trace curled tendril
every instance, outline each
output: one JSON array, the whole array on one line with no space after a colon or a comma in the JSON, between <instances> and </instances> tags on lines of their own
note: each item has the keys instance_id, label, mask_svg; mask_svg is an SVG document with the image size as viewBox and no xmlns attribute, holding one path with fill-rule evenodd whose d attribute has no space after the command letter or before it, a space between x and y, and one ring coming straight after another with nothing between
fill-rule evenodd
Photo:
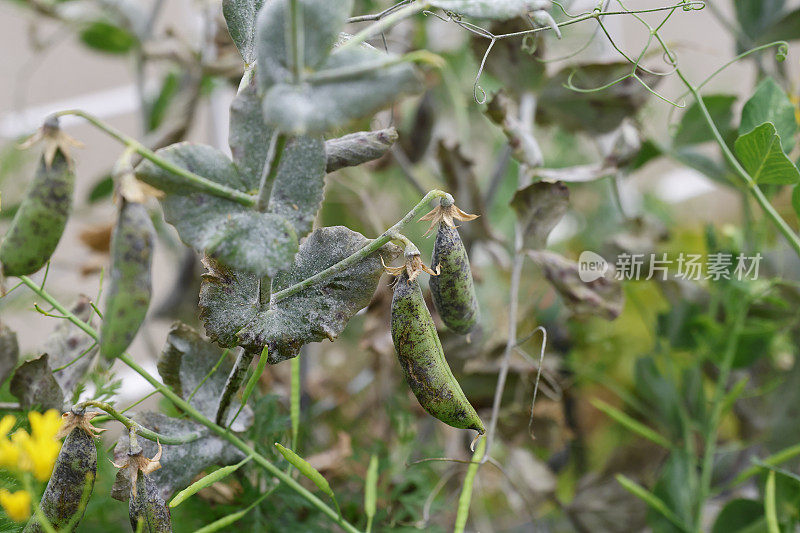
<instances>
[{"instance_id":1,"label":"curled tendril","mask_svg":"<svg viewBox=\"0 0 800 533\"><path fill-rule=\"evenodd\" d=\"M702 0L683 0L681 8L682 6L683 11L698 11L704 9L706 6L706 2Z\"/></svg>"},{"instance_id":2,"label":"curled tendril","mask_svg":"<svg viewBox=\"0 0 800 533\"><path fill-rule=\"evenodd\" d=\"M485 67L485 65L489 55L497 40L493 38L486 50L483 57L473 85L473 97L478 104L484 104L487 100L487 95L484 89L480 86L479 82Z\"/></svg>"},{"instance_id":3,"label":"curled tendril","mask_svg":"<svg viewBox=\"0 0 800 533\"><path fill-rule=\"evenodd\" d=\"M523 37L521 45L521 50L530 55L534 55L538 48L538 44L534 35L528 34Z\"/></svg>"},{"instance_id":4,"label":"curled tendril","mask_svg":"<svg viewBox=\"0 0 800 533\"><path fill-rule=\"evenodd\" d=\"M781 41L778 46L775 57L778 62L782 62L786 60L788 55L789 51L788 43Z\"/></svg>"}]
</instances>

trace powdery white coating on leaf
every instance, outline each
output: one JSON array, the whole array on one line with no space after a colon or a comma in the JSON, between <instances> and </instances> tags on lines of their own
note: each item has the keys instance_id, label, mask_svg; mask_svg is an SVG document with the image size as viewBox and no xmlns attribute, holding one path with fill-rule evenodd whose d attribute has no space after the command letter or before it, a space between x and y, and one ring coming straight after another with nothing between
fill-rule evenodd
<instances>
[{"instance_id":1,"label":"powdery white coating on leaf","mask_svg":"<svg viewBox=\"0 0 800 533\"><path fill-rule=\"evenodd\" d=\"M261 111L261 101L254 79L250 84L237 94L231 103L229 129L229 144L234 161L238 168L246 190L251 191L258 190L263 169L269 150L270 141L274 130L265 124Z\"/></svg>"},{"instance_id":2,"label":"powdery white coating on leaf","mask_svg":"<svg viewBox=\"0 0 800 533\"><path fill-rule=\"evenodd\" d=\"M283 131L296 134L322 133L356 119L368 116L392 103L401 95L415 92L421 87L412 66L406 63L377 67L390 56L372 48L359 47L333 53L317 74L321 76L327 72L349 70L360 71L354 74L305 83L301 86L282 83L272 86L265 96L263 110L266 121Z\"/></svg>"},{"instance_id":3,"label":"powdery white coating on leaf","mask_svg":"<svg viewBox=\"0 0 800 533\"><path fill-rule=\"evenodd\" d=\"M244 455L226 441L212 435L208 429L190 420L176 419L160 413L150 411L135 414L132 418L145 427L159 433L171 436L178 436L194 433L202 435L200 439L182 445L162 445L161 468L148 475L158 485L160 497L168 501L176 490L181 490L190 484L199 473L215 465L224 466L237 463L243 459ZM114 450L115 462L120 463L126 458L129 448L129 436L123 433L118 440ZM154 457L158 450L158 445L154 442L139 437L138 441L145 457Z\"/></svg>"},{"instance_id":4,"label":"powdery white coating on leaf","mask_svg":"<svg viewBox=\"0 0 800 533\"><path fill-rule=\"evenodd\" d=\"M42 410L53 409L62 411L64 406L64 397L61 389L52 374L48 354L44 354L36 358L27 361L17 368L11 379L9 391L18 399L23 409L30 409L38 405Z\"/></svg>"},{"instance_id":5,"label":"powdery white coating on leaf","mask_svg":"<svg viewBox=\"0 0 800 533\"><path fill-rule=\"evenodd\" d=\"M259 294L259 278L254 275L228 268L211 258L206 257L202 261L207 270L203 275L199 301L200 317L203 321L207 335L222 346L231 347L238 343L237 332L254 318L260 309Z\"/></svg>"},{"instance_id":6,"label":"powdery white coating on leaf","mask_svg":"<svg viewBox=\"0 0 800 533\"><path fill-rule=\"evenodd\" d=\"M394 245L388 244L348 269L320 284L313 286L262 309L239 333L240 343L247 348L259 350L265 345L269 345L269 363L276 363L296 356L303 344L336 338L355 314L369 304L382 273L381 255L387 263L400 255L400 249ZM351 255L369 243L369 239L345 227L338 226L316 229L300 247L293 266L273 279L273 292L283 289L329 267Z\"/></svg>"},{"instance_id":7,"label":"powdery white coating on leaf","mask_svg":"<svg viewBox=\"0 0 800 533\"><path fill-rule=\"evenodd\" d=\"M84 377L94 361L98 350L96 343L82 330L67 320L61 320L54 331L45 341L42 347L42 352L47 353L50 357L49 361L52 368L58 368L70 364L67 367L54 373L54 377L62 389L66 397L70 398L80 380ZM75 304L70 307L70 311L81 320L92 326L94 313L89 300L86 296L80 296ZM74 360L80 356L80 360Z\"/></svg>"},{"instance_id":8,"label":"powdery white coating on leaf","mask_svg":"<svg viewBox=\"0 0 800 533\"><path fill-rule=\"evenodd\" d=\"M271 193L267 211L281 216L291 222L298 237L302 238L310 232L324 196L324 178L326 171L325 143L322 138L298 137L290 140L285 147Z\"/></svg>"},{"instance_id":9,"label":"powdery white coating on leaf","mask_svg":"<svg viewBox=\"0 0 800 533\"><path fill-rule=\"evenodd\" d=\"M225 18L229 32L245 63L250 64L255 61L255 50L256 18L260 10L264 4L266 0L223 0L222 5L223 14Z\"/></svg>"},{"instance_id":10,"label":"powdery white coating on leaf","mask_svg":"<svg viewBox=\"0 0 800 533\"><path fill-rule=\"evenodd\" d=\"M4 383L16 366L19 358L19 348L16 333L5 325L0 322L0 386Z\"/></svg>"},{"instance_id":11,"label":"powdery white coating on leaf","mask_svg":"<svg viewBox=\"0 0 800 533\"><path fill-rule=\"evenodd\" d=\"M569 190L562 182L552 183L538 182L517 191L511 201L511 207L516 211L517 217L522 225L524 238L524 247L528 249L540 249L545 247L549 235L552 230L565 214L569 205Z\"/></svg>"},{"instance_id":12,"label":"powdery white coating on leaf","mask_svg":"<svg viewBox=\"0 0 800 533\"><path fill-rule=\"evenodd\" d=\"M389 151L398 138L397 130L393 127L374 131L358 132L325 141L325 152L327 161L326 168L328 173L347 167L357 166L380 158Z\"/></svg>"},{"instance_id":13,"label":"powdery white coating on leaf","mask_svg":"<svg viewBox=\"0 0 800 533\"><path fill-rule=\"evenodd\" d=\"M289 13L289 2L285 0L267 0L257 19L257 54L259 67L258 76L263 91L276 83L291 81L293 68L291 54L286 44L290 41L287 37ZM353 0L297 0L300 16L301 26L298 31L302 39L301 46L303 53L303 70L316 69L328 56L352 10Z\"/></svg>"},{"instance_id":14,"label":"powdery white coating on leaf","mask_svg":"<svg viewBox=\"0 0 800 533\"><path fill-rule=\"evenodd\" d=\"M162 158L178 166L218 183L243 191L248 191L247 183L241 178L234 163L221 151L207 145L184 142L179 142L159 150L155 153ZM167 193L192 193L195 189L185 179L166 170L148 160L144 160L136 169L137 178Z\"/></svg>"},{"instance_id":15,"label":"powdery white coating on leaf","mask_svg":"<svg viewBox=\"0 0 800 533\"><path fill-rule=\"evenodd\" d=\"M276 272L289 267L293 257L299 248L297 234L289 221L284 217L271 213L262 213L254 211L246 211L229 215L219 221L220 226L213 242L205 250L224 263L254 274L258 276L273 276Z\"/></svg>"},{"instance_id":16,"label":"powdery white coating on leaf","mask_svg":"<svg viewBox=\"0 0 800 533\"><path fill-rule=\"evenodd\" d=\"M551 8L552 3L550 0L434 0L429 3L435 7L462 15L483 19L504 20L521 16L533 11Z\"/></svg>"}]
</instances>

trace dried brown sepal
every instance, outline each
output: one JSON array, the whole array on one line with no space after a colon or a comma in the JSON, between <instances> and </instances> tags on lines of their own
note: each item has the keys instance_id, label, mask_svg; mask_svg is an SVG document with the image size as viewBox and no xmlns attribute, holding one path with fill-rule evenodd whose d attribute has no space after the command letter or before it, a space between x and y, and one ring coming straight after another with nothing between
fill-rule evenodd
<instances>
[{"instance_id":1,"label":"dried brown sepal","mask_svg":"<svg viewBox=\"0 0 800 533\"><path fill-rule=\"evenodd\" d=\"M97 412L77 412L71 410L62 414L62 425L55 438L61 439L65 437L76 427L80 428L93 437L97 437L107 429L103 428L97 428L93 426L91 421L101 413Z\"/></svg>"},{"instance_id":2,"label":"dried brown sepal","mask_svg":"<svg viewBox=\"0 0 800 533\"><path fill-rule=\"evenodd\" d=\"M126 172L120 176L119 183L119 195L129 202L140 203L145 203L149 197L159 199L164 197L165 193L158 189L137 179L131 169L131 172Z\"/></svg>"},{"instance_id":3,"label":"dried brown sepal","mask_svg":"<svg viewBox=\"0 0 800 533\"><path fill-rule=\"evenodd\" d=\"M112 463L118 470L111 496L122 500L125 492L129 492L130 498L136 498L136 489L139 472L148 475L162 467L160 461L162 454L162 446L158 442L158 450L154 457L150 459L144 456L139 446L130 449L126 457L119 463L112 461Z\"/></svg>"},{"instance_id":4,"label":"dried brown sepal","mask_svg":"<svg viewBox=\"0 0 800 533\"><path fill-rule=\"evenodd\" d=\"M409 284L416 280L420 273L424 271L433 276L438 276L440 269L437 265L435 270L424 264L419 253L415 254L405 255L406 259L404 265L394 267L386 265L381 256L381 261L386 272L394 276L399 276L404 272L406 272L408 276L408 282Z\"/></svg>"},{"instance_id":5,"label":"dried brown sepal","mask_svg":"<svg viewBox=\"0 0 800 533\"><path fill-rule=\"evenodd\" d=\"M18 145L19 149L27 149L40 142L44 142L44 160L47 169L50 169L56 154L60 150L71 167L74 163L71 153L71 148L83 148L84 144L68 135L60 129L58 117L50 117L45 122L34 134Z\"/></svg>"},{"instance_id":6,"label":"dried brown sepal","mask_svg":"<svg viewBox=\"0 0 800 533\"><path fill-rule=\"evenodd\" d=\"M463 211L454 204L446 206L441 204L419 219L419 221L431 221L431 224L425 234L426 236L430 233L441 223L443 223L450 227L456 227L453 220L464 221L470 221L479 217L479 215L470 214Z\"/></svg>"}]
</instances>

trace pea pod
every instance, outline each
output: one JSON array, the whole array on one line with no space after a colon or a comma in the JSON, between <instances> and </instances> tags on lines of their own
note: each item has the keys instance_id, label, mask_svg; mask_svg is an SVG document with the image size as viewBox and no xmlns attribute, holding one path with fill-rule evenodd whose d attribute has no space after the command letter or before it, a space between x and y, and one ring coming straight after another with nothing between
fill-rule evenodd
<instances>
[{"instance_id":1,"label":"pea pod","mask_svg":"<svg viewBox=\"0 0 800 533\"><path fill-rule=\"evenodd\" d=\"M172 529L170 512L155 483L147 474L141 473L136 478L135 490L129 501L129 519L134 532L141 531L147 533L171 533Z\"/></svg>"},{"instance_id":2,"label":"pea pod","mask_svg":"<svg viewBox=\"0 0 800 533\"><path fill-rule=\"evenodd\" d=\"M57 531L73 531L82 517L86 506L86 499L93 489L97 467L97 454L92 436L81 427L74 427L67 436L62 446L55 464L53 472L40 502L40 507L44 515ZM37 533L45 530L34 515L25 527L22 533Z\"/></svg>"},{"instance_id":3,"label":"pea pod","mask_svg":"<svg viewBox=\"0 0 800 533\"><path fill-rule=\"evenodd\" d=\"M115 359L127 349L145 318L151 295L151 266L155 232L147 211L143 205L121 199L118 221L113 234L111 248L111 281L107 296L100 337L100 352L107 359Z\"/></svg>"},{"instance_id":4,"label":"pea pod","mask_svg":"<svg viewBox=\"0 0 800 533\"><path fill-rule=\"evenodd\" d=\"M481 318L468 256L457 229L440 222L433 251L431 266L440 268L439 275L430 278L430 288L434 305L446 326L457 333L466 334L472 330Z\"/></svg>"},{"instance_id":5,"label":"pea pod","mask_svg":"<svg viewBox=\"0 0 800 533\"><path fill-rule=\"evenodd\" d=\"M407 382L421 405L428 413L450 426L462 429L474 429L483 435L485 431L482 421L464 394L448 365L432 318L426 306L418 281L409 282L408 273L404 272L397 279L392 300L391 321L392 338Z\"/></svg>"},{"instance_id":6,"label":"pea pod","mask_svg":"<svg viewBox=\"0 0 800 533\"><path fill-rule=\"evenodd\" d=\"M61 150L56 149L51 164L47 164L44 155L40 161L36 173L0 246L0 261L3 273L7 276L29 275L41 269L51 257L62 235L72 208L72 199L74 187L75 175L67 158Z\"/></svg>"}]
</instances>

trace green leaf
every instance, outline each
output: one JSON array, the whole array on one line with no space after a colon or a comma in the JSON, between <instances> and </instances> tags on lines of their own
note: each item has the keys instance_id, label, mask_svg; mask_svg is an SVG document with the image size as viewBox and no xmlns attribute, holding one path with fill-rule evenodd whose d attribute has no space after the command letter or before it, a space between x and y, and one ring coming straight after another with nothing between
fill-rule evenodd
<instances>
[{"instance_id":1,"label":"green leaf","mask_svg":"<svg viewBox=\"0 0 800 533\"><path fill-rule=\"evenodd\" d=\"M246 64L252 64L255 60L255 51L256 19L258 14L266 0L223 0L222 5L223 14L225 18L229 32L242 57Z\"/></svg>"},{"instance_id":2,"label":"green leaf","mask_svg":"<svg viewBox=\"0 0 800 533\"><path fill-rule=\"evenodd\" d=\"M80 32L79 37L84 44L89 47L102 52L114 54L124 54L130 51L137 43L137 37L125 29L104 21L95 21Z\"/></svg>"},{"instance_id":3,"label":"green leaf","mask_svg":"<svg viewBox=\"0 0 800 533\"><path fill-rule=\"evenodd\" d=\"M298 237L304 237L310 232L324 196L324 178L326 171L325 143L322 138L298 137L290 140L284 149L279 165L277 175L271 189L268 211L281 216L292 224Z\"/></svg>"},{"instance_id":4,"label":"green leaf","mask_svg":"<svg viewBox=\"0 0 800 533\"><path fill-rule=\"evenodd\" d=\"M718 515L714 523L711 533L756 533L763 530L765 525L764 518L764 508L762 503L754 500L744 499L733 499L725 505Z\"/></svg>"},{"instance_id":5,"label":"green leaf","mask_svg":"<svg viewBox=\"0 0 800 533\"><path fill-rule=\"evenodd\" d=\"M156 130L163 122L169 107L180 90L181 81L179 74L175 71L170 71L164 78L158 94L149 107L148 120L148 127L149 131Z\"/></svg>"},{"instance_id":6,"label":"green leaf","mask_svg":"<svg viewBox=\"0 0 800 533\"><path fill-rule=\"evenodd\" d=\"M797 130L797 124L795 114L795 107L789 99L786 93L774 79L766 78L758 85L754 94L747 102L743 108L741 124L738 131L740 135L746 134L765 123L770 122L774 125L781 142L784 152L789 153L794 145L794 136Z\"/></svg>"},{"instance_id":7,"label":"green leaf","mask_svg":"<svg viewBox=\"0 0 800 533\"><path fill-rule=\"evenodd\" d=\"M94 183L87 197L88 202L92 204L111 197L114 187L113 178L109 175L104 176ZM7 209L4 205L3 211L4 213Z\"/></svg>"},{"instance_id":8,"label":"green leaf","mask_svg":"<svg viewBox=\"0 0 800 533\"><path fill-rule=\"evenodd\" d=\"M203 251L231 267L261 276L271 276L290 265L298 246L296 233L290 222L283 217L275 214L258 212L226 199L190 190L171 173L149 161L144 161L137 169L137 175L146 182L169 193L161 200L165 220L176 228L182 241L193 248ZM244 191L248 190L246 180L240 175L237 166L221 152L208 146L188 143L179 143L156 152L164 159L216 182Z\"/></svg>"},{"instance_id":9,"label":"green leaf","mask_svg":"<svg viewBox=\"0 0 800 533\"><path fill-rule=\"evenodd\" d=\"M697 478L693 461L682 449L672 453L663 466L659 477L653 489L653 494L661 500L683 524L691 524L693 519L693 509L696 502ZM672 525L680 525L662 513L661 514L673 524L667 524L661 520L661 528L651 523L655 531L671 531L675 530Z\"/></svg>"},{"instance_id":10,"label":"green leaf","mask_svg":"<svg viewBox=\"0 0 800 533\"><path fill-rule=\"evenodd\" d=\"M628 415L603 401L592 397L590 401L592 405L629 430L655 443L668 449L672 449L672 444L665 438L650 428L634 419Z\"/></svg>"},{"instance_id":11,"label":"green leaf","mask_svg":"<svg viewBox=\"0 0 800 533\"><path fill-rule=\"evenodd\" d=\"M194 433L200 435L199 439L179 445L162 445L163 451L161 461L161 468L149 475L158 487L160 497L168 501L176 490L182 489L191 484L198 474L216 465L224 466L236 464L246 458L243 454L225 440L214 435L205 427L190 420L175 418L156 412L146 411L135 414L132 418L147 428L165 435L177 437ZM119 437L114 450L115 462L119 463L127 455L129 448L129 435L125 433ZM139 438L138 442L146 457L153 457L158 450L155 442ZM117 496L123 496L124 487L118 487Z\"/></svg>"},{"instance_id":12,"label":"green leaf","mask_svg":"<svg viewBox=\"0 0 800 533\"><path fill-rule=\"evenodd\" d=\"M382 273L381 256L387 263L399 255L400 251L396 246L388 244L348 269L320 284L312 286L293 295L276 302L272 301L260 310L256 316L238 332L239 344L258 352L265 346L269 346L269 362L273 364L296 356L303 344L335 338L341 333L352 316L369 304ZM286 288L311 276L350 256L370 242L360 234L345 227L338 226L316 229L302 245L291 268L274 277L272 283L273 293Z\"/></svg>"},{"instance_id":13,"label":"green leaf","mask_svg":"<svg viewBox=\"0 0 800 533\"><path fill-rule=\"evenodd\" d=\"M734 0L737 20L744 34L753 41L758 41L762 34L781 13L785 4L785 0Z\"/></svg>"},{"instance_id":14,"label":"green leaf","mask_svg":"<svg viewBox=\"0 0 800 533\"><path fill-rule=\"evenodd\" d=\"M289 45L292 39L287 35L291 18L289 12L291 4L297 4L299 24L297 29L300 48L303 53L303 64L298 67L300 71L316 70L329 55L352 10L353 0L268 0L257 18L257 37L258 75L263 91L277 83L292 82L293 60Z\"/></svg>"},{"instance_id":15,"label":"green leaf","mask_svg":"<svg viewBox=\"0 0 800 533\"><path fill-rule=\"evenodd\" d=\"M303 85L293 85L289 83L279 83L270 87L265 96L263 110L266 121L284 132L292 134L309 134L325 132L359 118L365 117L389 105L401 95L417 91L420 87L413 68L410 64L395 62L390 55L370 47L360 47L334 53L314 76L310 76Z\"/></svg>"},{"instance_id":16,"label":"green leaf","mask_svg":"<svg viewBox=\"0 0 800 533\"><path fill-rule=\"evenodd\" d=\"M776 474L773 470L769 471L767 481L765 487L764 502L766 522L767 522L767 529L769 533L781 533L780 527L778 522L776 504Z\"/></svg>"},{"instance_id":17,"label":"green leaf","mask_svg":"<svg viewBox=\"0 0 800 533\"><path fill-rule=\"evenodd\" d=\"M695 102L687 109L682 118L674 139L675 146L683 146L693 144L698 144L715 140L713 135L697 102ZM736 96L730 95L710 95L703 97L703 101L723 138L727 139L732 132L733 106L736 100Z\"/></svg>"},{"instance_id":18,"label":"green leaf","mask_svg":"<svg viewBox=\"0 0 800 533\"><path fill-rule=\"evenodd\" d=\"M651 94L642 84L630 77L603 90L594 92L578 92L565 86L570 79L573 85L582 89L592 89L605 86L631 73L631 65L626 62L605 64L593 64L577 67L568 67L558 72L544 83L537 107L537 119L556 123L569 130L586 131L590 133L607 133L617 129L624 119L634 115L648 100ZM658 78L642 71L637 71L637 75L652 88L657 84Z\"/></svg>"},{"instance_id":19,"label":"green leaf","mask_svg":"<svg viewBox=\"0 0 800 533\"><path fill-rule=\"evenodd\" d=\"M268 348L265 346L261 353L256 369L251 375L246 385L242 395L242 405L245 405L255 388L266 366L268 358Z\"/></svg>"},{"instance_id":20,"label":"green leaf","mask_svg":"<svg viewBox=\"0 0 800 533\"><path fill-rule=\"evenodd\" d=\"M785 14L781 19L774 22L759 38L759 43L769 43L782 40L789 41L800 39L800 8Z\"/></svg>"},{"instance_id":21,"label":"green leaf","mask_svg":"<svg viewBox=\"0 0 800 533\"><path fill-rule=\"evenodd\" d=\"M458 14L482 19L503 20L524 16L529 12L549 7L550 2L543 2L539 0L434 0L430 2L431 6L447 11L451 11Z\"/></svg>"},{"instance_id":22,"label":"green leaf","mask_svg":"<svg viewBox=\"0 0 800 533\"><path fill-rule=\"evenodd\" d=\"M373 454L370 459L370 460L365 479L365 490L364 503L365 513L368 519L368 525L367 530L369 530L376 511L378 472L379 462L377 456Z\"/></svg>"},{"instance_id":23,"label":"green leaf","mask_svg":"<svg viewBox=\"0 0 800 533\"><path fill-rule=\"evenodd\" d=\"M786 155L781 148L781 143L775 127L772 123L766 123L759 126L749 133L738 138L735 143L734 147L736 155L744 167L754 180L756 184L791 184L800 182L800 173L795 165Z\"/></svg>"},{"instance_id":24,"label":"green leaf","mask_svg":"<svg viewBox=\"0 0 800 533\"><path fill-rule=\"evenodd\" d=\"M797 216L800 217L800 186L795 186L793 190L792 199L791 198L792 205Z\"/></svg>"},{"instance_id":25,"label":"green leaf","mask_svg":"<svg viewBox=\"0 0 800 533\"><path fill-rule=\"evenodd\" d=\"M617 474L615 477L618 483L626 490L643 501L654 510L658 512L676 525L680 525L682 531L690 531L682 522L680 518L657 496L623 474Z\"/></svg>"},{"instance_id":26,"label":"green leaf","mask_svg":"<svg viewBox=\"0 0 800 533\"><path fill-rule=\"evenodd\" d=\"M291 450L276 442L275 446L281 454L289 463L297 468L299 472L313 482L319 490L330 497L335 500L334 494L327 480L323 477L321 473L312 466L304 459Z\"/></svg>"}]
</instances>

